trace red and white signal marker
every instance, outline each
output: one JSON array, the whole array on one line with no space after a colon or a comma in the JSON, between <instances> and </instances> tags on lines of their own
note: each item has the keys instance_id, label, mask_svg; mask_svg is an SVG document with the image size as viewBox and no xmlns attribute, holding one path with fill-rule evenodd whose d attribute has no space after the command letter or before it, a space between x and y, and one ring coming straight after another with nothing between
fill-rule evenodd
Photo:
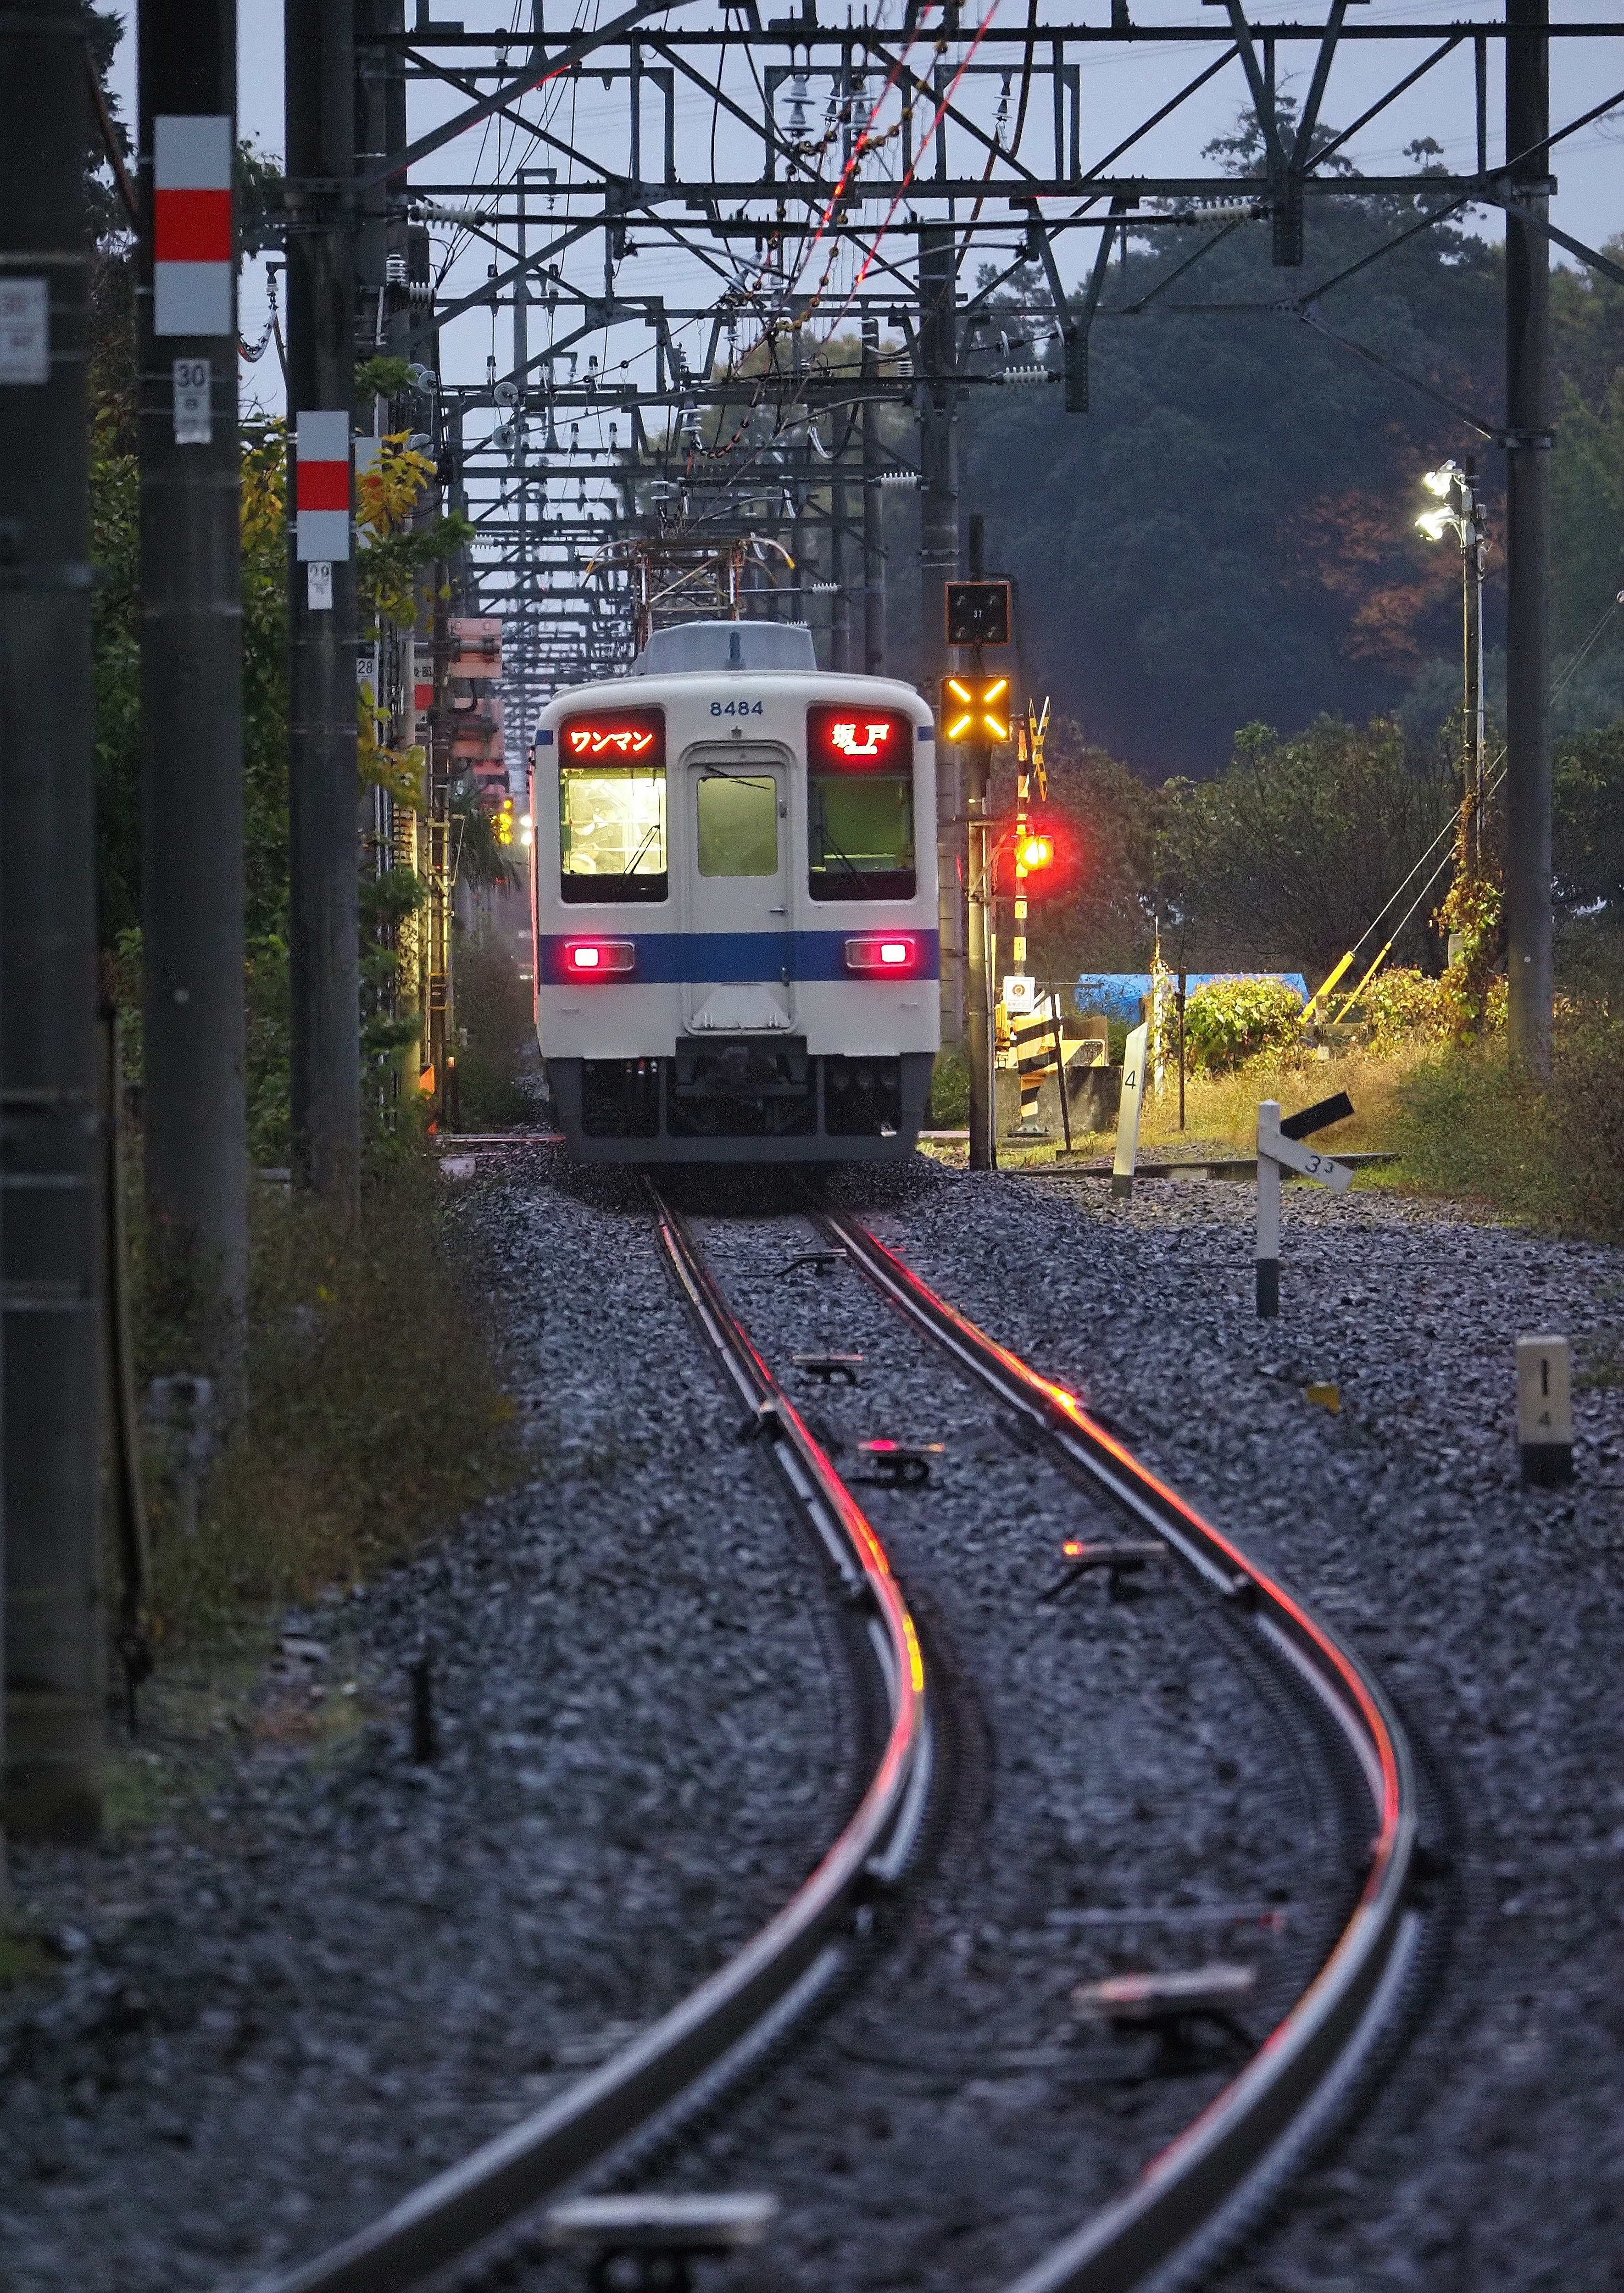
<instances>
[{"instance_id":1,"label":"red and white signal marker","mask_svg":"<svg viewBox=\"0 0 1624 2293\"><path fill-rule=\"evenodd\" d=\"M351 553L351 458L349 417L343 410L302 410L297 413L295 475L296 554L299 562L348 561Z\"/></svg>"},{"instance_id":2,"label":"red and white signal marker","mask_svg":"<svg viewBox=\"0 0 1624 2293\"><path fill-rule=\"evenodd\" d=\"M229 115L158 116L154 122L153 175L154 332L157 336L235 336L231 120Z\"/></svg>"}]
</instances>

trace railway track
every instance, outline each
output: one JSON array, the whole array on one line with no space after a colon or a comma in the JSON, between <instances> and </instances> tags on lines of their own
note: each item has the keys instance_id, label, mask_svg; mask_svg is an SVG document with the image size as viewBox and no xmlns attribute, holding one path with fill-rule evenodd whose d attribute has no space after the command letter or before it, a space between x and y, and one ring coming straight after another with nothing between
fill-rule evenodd
<instances>
[{"instance_id":1,"label":"railway track","mask_svg":"<svg viewBox=\"0 0 1624 2293\"><path fill-rule=\"evenodd\" d=\"M1062 1469L1141 1535L1157 1538L1253 1641L1259 1656L1305 1689L1353 1766L1372 1817L1369 1864L1356 1903L1315 1976L1241 2070L1131 2184L1010 2282L1004 2293L1127 2293L1154 2280L1181 2281L1254 2220L1344 2103L1394 2009L1421 1928L1408 1899L1416 1839L1415 1788L1403 1736L1374 1677L1305 1608L1149 1471L1072 1397L958 1315L850 1213L820 1191L804 1203L817 1232ZM869 1651L884 1715L873 1770L850 1819L805 1884L746 1948L650 2029L566 2094L424 2187L342 2246L279 2279L266 2293L403 2293L406 2288L503 2278L545 2251L540 2209L642 2130L661 2124L699 2088L714 2094L823 1995L840 1973L859 1897L900 1876L923 1822L933 1774L933 1730L920 1641L881 1541L825 1449L733 1314L683 1216L650 1184L649 1201L670 1270L750 1430L766 1445Z\"/></svg>"}]
</instances>

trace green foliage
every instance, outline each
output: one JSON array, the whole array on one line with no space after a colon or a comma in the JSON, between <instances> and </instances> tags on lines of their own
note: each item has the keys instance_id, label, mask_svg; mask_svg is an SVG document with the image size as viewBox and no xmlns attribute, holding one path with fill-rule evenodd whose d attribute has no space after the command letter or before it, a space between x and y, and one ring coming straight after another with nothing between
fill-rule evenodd
<instances>
[{"instance_id":1,"label":"green foliage","mask_svg":"<svg viewBox=\"0 0 1624 2293\"><path fill-rule=\"evenodd\" d=\"M246 255L282 243L284 231L283 171L275 158L247 137L238 142L235 168L237 228L239 247Z\"/></svg>"},{"instance_id":2,"label":"green foliage","mask_svg":"<svg viewBox=\"0 0 1624 2293\"><path fill-rule=\"evenodd\" d=\"M1182 920L1173 939L1192 968L1313 968L1321 976L1343 952L1354 945L1454 808L1448 751L1416 750L1390 720L1378 719L1363 729L1323 716L1290 741L1264 725L1247 725L1236 737L1232 765L1211 782L1171 783L1163 792L1167 810L1159 854L1165 914ZM1425 947L1425 903L1411 926L1410 952Z\"/></svg>"},{"instance_id":3,"label":"green foliage","mask_svg":"<svg viewBox=\"0 0 1624 2293\"><path fill-rule=\"evenodd\" d=\"M1281 982L1264 979L1216 981L1192 991L1186 1000L1184 1031L1186 1062L1191 1070L1216 1074L1227 1073L1255 1058L1276 1059L1302 1042L1301 1002L1294 991Z\"/></svg>"},{"instance_id":4,"label":"green foliage","mask_svg":"<svg viewBox=\"0 0 1624 2293\"><path fill-rule=\"evenodd\" d=\"M474 539L474 526L462 513L454 511L436 517L428 527L408 527L378 536L357 555L357 591L359 601L375 613L409 628L416 619L418 579L433 566L453 557Z\"/></svg>"},{"instance_id":5,"label":"green foliage","mask_svg":"<svg viewBox=\"0 0 1624 2293\"><path fill-rule=\"evenodd\" d=\"M286 1168L290 1152L290 1070L291 1006L288 948L284 936L270 933L249 939L246 951L245 1065L249 1162L256 1168Z\"/></svg>"},{"instance_id":6,"label":"green foliage","mask_svg":"<svg viewBox=\"0 0 1624 2293\"><path fill-rule=\"evenodd\" d=\"M1458 562L1414 532L1422 472L1477 450L1491 495L1491 574L1503 570L1502 467L1445 411L1282 309L1265 223L1231 231L1178 283L1177 300L1231 309L1172 315L1158 302L1130 324L1110 314L1137 304L1193 252L1189 233L1135 239L1110 263L1089 349L1090 413L1068 417L1056 391L973 393L963 404L964 497L988 511L989 564L1019 578L1022 681L1085 726L1089 739L1159 780L1171 771L1200 776L1222 761L1235 726L1254 719L1298 726L1326 710L1359 722L1395 709L1420 671L1441 663L1450 700L1458 692ZM1329 294L1313 314L1345 336L1488 416L1503 397L1504 254L1463 216L1418 233ZM1618 371L1624 366L1624 289L1565 265L1552 273L1555 363L1566 384L1553 461L1559 647L1579 642L1620 585ZM1329 198L1310 202L1303 290L1353 264L1417 219L1416 199ZM1018 275L988 309L985 341L1031 331L1012 305L1042 303L1042 287ZM914 506L887 496L893 563L918 547ZM918 644L911 584L892 584L893 647ZM1256 142L1246 120L1219 162L1243 167ZM917 654L894 651L897 669L917 674Z\"/></svg>"},{"instance_id":7,"label":"green foliage","mask_svg":"<svg viewBox=\"0 0 1624 2293\"><path fill-rule=\"evenodd\" d=\"M1558 895L1570 912L1606 903L1616 915L1624 908L1624 719L1605 728L1574 734L1558 745L1555 765L1554 814L1554 860Z\"/></svg>"},{"instance_id":8,"label":"green foliage","mask_svg":"<svg viewBox=\"0 0 1624 2293\"><path fill-rule=\"evenodd\" d=\"M969 1071L967 1058L960 1052L943 1050L937 1055L933 1069L928 1112L930 1127L947 1129L963 1128L969 1118Z\"/></svg>"},{"instance_id":9,"label":"green foliage","mask_svg":"<svg viewBox=\"0 0 1624 2293\"><path fill-rule=\"evenodd\" d=\"M396 939L400 925L426 906L430 888L410 868L392 867L380 874L362 874L360 890L361 928L361 1038L364 1105L379 1105L390 1071L397 1065L403 1051L418 1039L421 1025L416 1015L392 1016L390 1009L400 967Z\"/></svg>"},{"instance_id":10,"label":"green foliage","mask_svg":"<svg viewBox=\"0 0 1624 2293\"><path fill-rule=\"evenodd\" d=\"M501 890L510 889L520 881L520 871L510 848L500 841L494 816L481 802L478 790L471 781L454 784L447 803L452 826L456 878L461 880Z\"/></svg>"},{"instance_id":11,"label":"green foliage","mask_svg":"<svg viewBox=\"0 0 1624 2293\"><path fill-rule=\"evenodd\" d=\"M1509 1062L1502 1041L1458 1049L1420 1067L1401 1089L1404 1176L1426 1192L1483 1201L1507 1218L1554 1232L1613 1241L1624 1239L1624 1022L1605 1005L1588 1005L1568 1014L1558 1032L1554 1083L1543 1090Z\"/></svg>"},{"instance_id":12,"label":"green foliage","mask_svg":"<svg viewBox=\"0 0 1624 2293\"><path fill-rule=\"evenodd\" d=\"M458 941L455 956L456 1017L461 1041L456 1057L461 1122L466 1130L518 1128L534 1116L534 1107L521 1083L521 1069L532 1036L532 1001L529 985L519 977L510 932L493 936L465 936Z\"/></svg>"},{"instance_id":13,"label":"green foliage","mask_svg":"<svg viewBox=\"0 0 1624 2293\"><path fill-rule=\"evenodd\" d=\"M356 365L355 393L358 401L369 397L397 398L411 388L410 362L404 358L385 354L376 354Z\"/></svg>"},{"instance_id":14,"label":"green foliage","mask_svg":"<svg viewBox=\"0 0 1624 2293\"><path fill-rule=\"evenodd\" d=\"M279 420L244 438L242 482L243 722L245 782L245 864L246 932L250 940L286 936L287 910L287 803L286 425Z\"/></svg>"},{"instance_id":15,"label":"green foliage","mask_svg":"<svg viewBox=\"0 0 1624 2293\"><path fill-rule=\"evenodd\" d=\"M1450 998L1442 979L1430 977L1415 968L1394 967L1383 970L1364 992L1357 1007L1370 1027L1368 1047L1375 1056L1390 1056L1413 1045L1441 1042L1450 1033L1452 1015Z\"/></svg>"}]
</instances>

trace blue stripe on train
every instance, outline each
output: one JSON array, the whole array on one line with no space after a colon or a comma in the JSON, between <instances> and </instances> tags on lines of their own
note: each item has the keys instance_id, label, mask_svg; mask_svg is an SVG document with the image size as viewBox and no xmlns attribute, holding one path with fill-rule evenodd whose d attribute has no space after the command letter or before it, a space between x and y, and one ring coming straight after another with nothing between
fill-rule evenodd
<instances>
[{"instance_id":1,"label":"blue stripe on train","mask_svg":"<svg viewBox=\"0 0 1624 2293\"><path fill-rule=\"evenodd\" d=\"M938 979L940 973L939 934L934 928L874 924L837 929L757 933L643 934L604 925L568 934L545 934L539 941L542 984L580 984L579 976L564 971L565 944L580 939L632 940L637 952L632 980L642 984L760 982L786 978L812 982L852 980L844 959L847 938L906 933L919 949L919 961L908 971L884 976ZM606 975L603 984L611 981L626 975Z\"/></svg>"}]
</instances>

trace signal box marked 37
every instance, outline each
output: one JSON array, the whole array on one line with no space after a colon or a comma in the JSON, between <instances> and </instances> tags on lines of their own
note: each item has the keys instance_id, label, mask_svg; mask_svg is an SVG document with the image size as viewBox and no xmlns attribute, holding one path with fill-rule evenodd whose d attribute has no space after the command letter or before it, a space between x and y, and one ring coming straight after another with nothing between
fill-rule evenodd
<instances>
[{"instance_id":1,"label":"signal box marked 37","mask_svg":"<svg viewBox=\"0 0 1624 2293\"><path fill-rule=\"evenodd\" d=\"M948 644L957 645L1006 645L1010 641L1011 614L1011 584L1004 580L951 582L946 584L946 633Z\"/></svg>"}]
</instances>

